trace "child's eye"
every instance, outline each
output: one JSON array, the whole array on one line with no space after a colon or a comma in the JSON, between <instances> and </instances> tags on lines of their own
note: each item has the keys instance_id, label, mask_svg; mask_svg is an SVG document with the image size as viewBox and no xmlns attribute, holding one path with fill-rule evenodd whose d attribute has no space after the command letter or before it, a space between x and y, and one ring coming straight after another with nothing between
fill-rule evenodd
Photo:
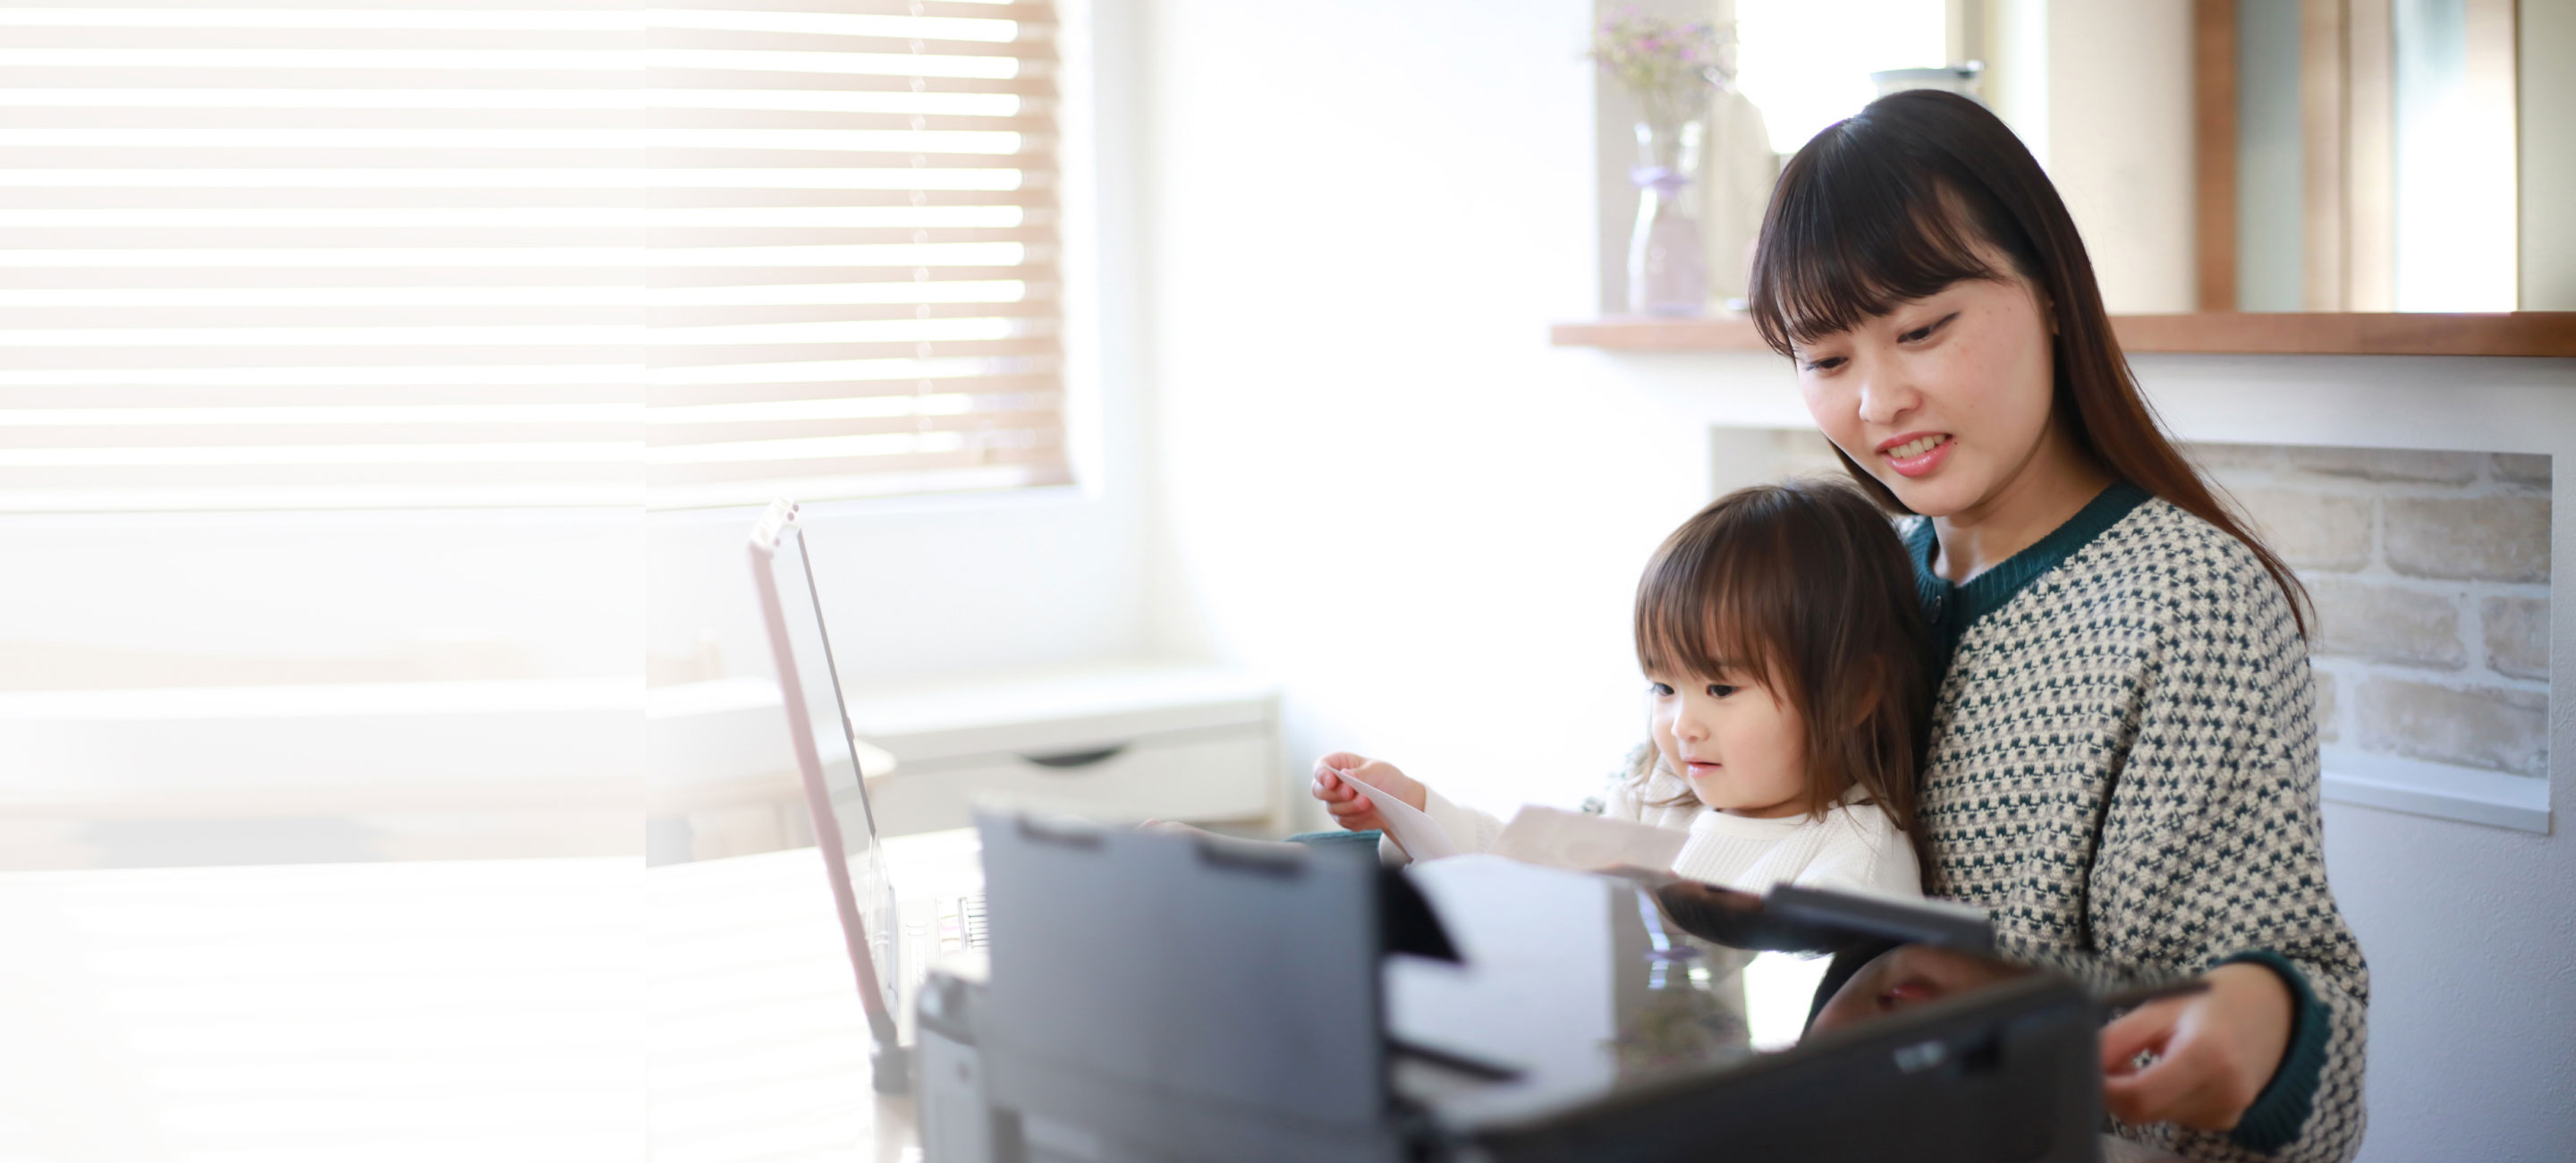
<instances>
[{"instance_id":1,"label":"child's eye","mask_svg":"<svg viewBox=\"0 0 2576 1163\"><path fill-rule=\"evenodd\" d=\"M1666 684L1659 682L1651 682L1650 687L1650 692L1657 697L1668 697L1675 693L1673 688Z\"/></svg>"},{"instance_id":2,"label":"child's eye","mask_svg":"<svg viewBox=\"0 0 2576 1163\"><path fill-rule=\"evenodd\" d=\"M1723 699L1735 693L1739 688L1735 686L1723 684L1710 684L1707 691L1712 697Z\"/></svg>"},{"instance_id":3,"label":"child's eye","mask_svg":"<svg viewBox=\"0 0 2576 1163\"><path fill-rule=\"evenodd\" d=\"M1841 365L1844 361L1844 357L1836 356L1831 356L1809 361L1802 361L1803 370L1811 372L1820 372L1829 371Z\"/></svg>"}]
</instances>

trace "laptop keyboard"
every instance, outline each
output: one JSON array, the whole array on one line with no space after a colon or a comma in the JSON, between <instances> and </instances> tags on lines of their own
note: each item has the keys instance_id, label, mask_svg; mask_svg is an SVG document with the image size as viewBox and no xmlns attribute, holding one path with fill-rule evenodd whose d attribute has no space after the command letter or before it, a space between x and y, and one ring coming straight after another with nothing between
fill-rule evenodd
<instances>
[{"instance_id":1,"label":"laptop keyboard","mask_svg":"<svg viewBox=\"0 0 2576 1163\"><path fill-rule=\"evenodd\" d=\"M978 893L969 897L943 899L940 906L938 923L939 949L944 953L986 949L990 941L984 895Z\"/></svg>"}]
</instances>

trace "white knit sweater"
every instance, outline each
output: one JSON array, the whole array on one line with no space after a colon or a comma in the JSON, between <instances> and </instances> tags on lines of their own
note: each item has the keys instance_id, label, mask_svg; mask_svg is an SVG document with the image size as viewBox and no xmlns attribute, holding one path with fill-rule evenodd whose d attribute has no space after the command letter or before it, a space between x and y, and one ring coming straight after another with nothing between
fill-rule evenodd
<instances>
[{"instance_id":1,"label":"white knit sweater","mask_svg":"<svg viewBox=\"0 0 2576 1163\"><path fill-rule=\"evenodd\" d=\"M1602 795L1584 805L1586 811L1691 833L1670 869L1690 879L1756 893L1782 883L1919 898L1922 894L1917 862L1907 840L1878 807L1853 797L1818 819L1806 815L1768 819L1732 815L1707 808L1688 796L1687 783L1654 766L1651 748L1639 748L1622 772L1614 774ZM1493 815L1458 803L1427 787L1425 811L1465 852L1493 849L1505 822ZM1391 861L1402 861L1402 850L1382 838L1380 853Z\"/></svg>"}]
</instances>

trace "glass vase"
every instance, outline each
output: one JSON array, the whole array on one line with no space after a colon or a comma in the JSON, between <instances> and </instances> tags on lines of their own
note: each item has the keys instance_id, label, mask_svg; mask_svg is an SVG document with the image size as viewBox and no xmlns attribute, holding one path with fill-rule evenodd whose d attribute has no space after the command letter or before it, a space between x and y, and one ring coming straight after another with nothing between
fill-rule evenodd
<instances>
[{"instance_id":1,"label":"glass vase","mask_svg":"<svg viewBox=\"0 0 2576 1163\"><path fill-rule=\"evenodd\" d=\"M1640 160L1630 173L1640 195L1628 253L1628 301L1631 312L1650 315L1695 315L1703 312L1709 290L1702 233L1687 204L1686 193L1698 170L1705 128L1702 119L1673 122L1640 121L1635 128Z\"/></svg>"}]
</instances>

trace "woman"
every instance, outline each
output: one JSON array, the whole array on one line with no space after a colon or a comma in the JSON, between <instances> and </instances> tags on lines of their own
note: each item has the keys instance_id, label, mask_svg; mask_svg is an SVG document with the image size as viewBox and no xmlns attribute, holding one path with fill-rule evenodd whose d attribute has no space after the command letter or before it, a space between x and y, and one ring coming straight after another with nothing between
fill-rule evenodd
<instances>
[{"instance_id":1,"label":"woman","mask_svg":"<svg viewBox=\"0 0 2576 1163\"><path fill-rule=\"evenodd\" d=\"M1930 893L1987 907L2007 953L2098 977L2185 972L2206 976L2207 992L2140 1008L2104 1029L2105 1102L2125 1136L2199 1158L2346 1159L2361 1138L2366 966L2325 885L2312 690L2297 581L2161 434L2116 345L2082 242L2046 175L2009 130L1981 105L1951 94L1919 90L1890 96L1815 137L1784 169L1758 241L1750 309L1768 343L1793 360L1805 403L1855 479L1892 511L1917 515L1906 537L1935 639L1935 698L1919 800L1933 865Z\"/></svg>"}]
</instances>

